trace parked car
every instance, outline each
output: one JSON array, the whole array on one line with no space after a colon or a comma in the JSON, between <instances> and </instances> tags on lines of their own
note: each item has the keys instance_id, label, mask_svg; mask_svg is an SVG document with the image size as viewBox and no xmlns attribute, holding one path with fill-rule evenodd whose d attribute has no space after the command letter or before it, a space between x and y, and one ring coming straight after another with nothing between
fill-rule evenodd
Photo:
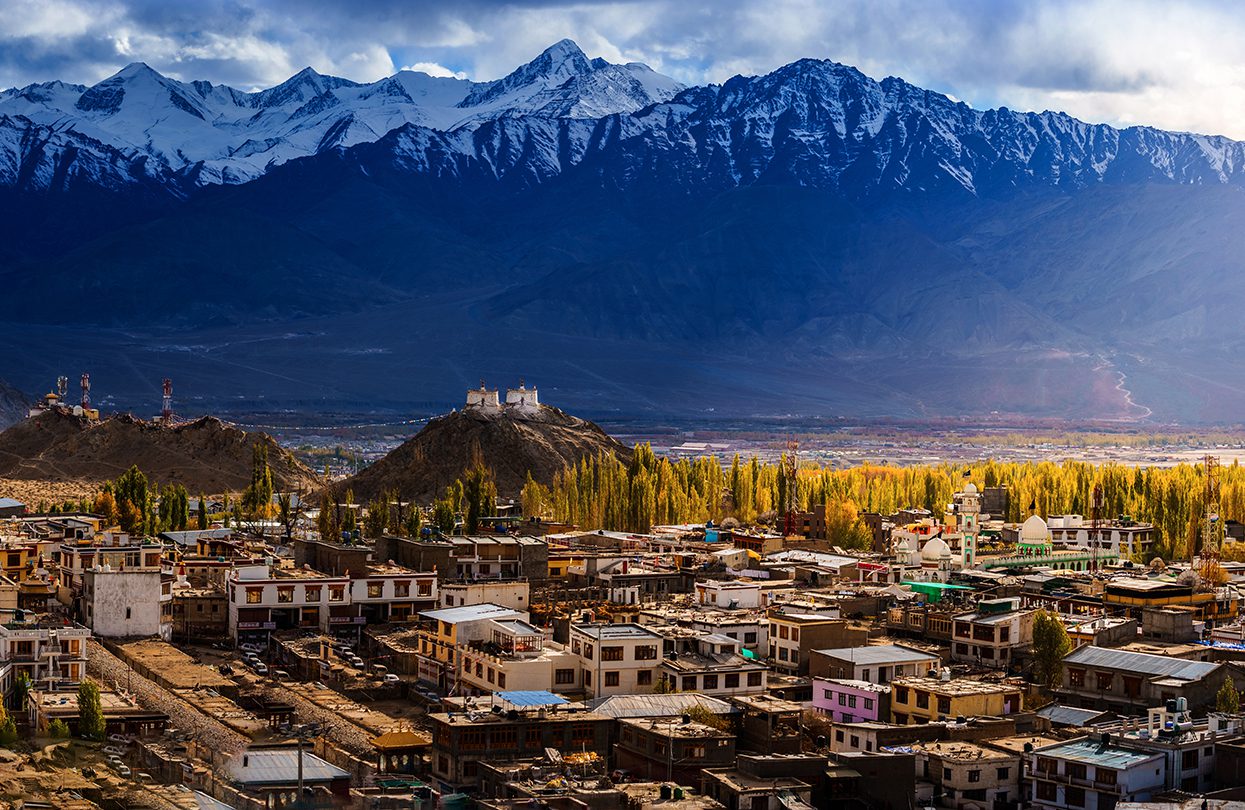
<instances>
[{"instance_id":1,"label":"parked car","mask_svg":"<svg viewBox=\"0 0 1245 810\"><path fill-rule=\"evenodd\" d=\"M263 652L265 648L259 644L249 643L244 643L239 645L239 649L244 651L256 653Z\"/></svg>"},{"instance_id":2,"label":"parked car","mask_svg":"<svg viewBox=\"0 0 1245 810\"><path fill-rule=\"evenodd\" d=\"M261 663L256 663L252 666L256 674L262 676L266 676L268 673L268 668L265 664Z\"/></svg>"},{"instance_id":3,"label":"parked car","mask_svg":"<svg viewBox=\"0 0 1245 810\"><path fill-rule=\"evenodd\" d=\"M120 765L116 767L117 774L124 778L129 778L131 774L131 770L128 766Z\"/></svg>"},{"instance_id":4,"label":"parked car","mask_svg":"<svg viewBox=\"0 0 1245 810\"><path fill-rule=\"evenodd\" d=\"M109 754L115 755L119 757L124 756L125 752L124 749L114 745L108 745L103 748L103 751Z\"/></svg>"},{"instance_id":5,"label":"parked car","mask_svg":"<svg viewBox=\"0 0 1245 810\"><path fill-rule=\"evenodd\" d=\"M382 681L387 684L395 684L400 682L401 680L398 675L391 673L387 673L382 676Z\"/></svg>"},{"instance_id":6,"label":"parked car","mask_svg":"<svg viewBox=\"0 0 1245 810\"><path fill-rule=\"evenodd\" d=\"M290 676L288 672L283 670L275 670L273 673L274 678L280 681L286 681L290 680Z\"/></svg>"},{"instance_id":7,"label":"parked car","mask_svg":"<svg viewBox=\"0 0 1245 810\"><path fill-rule=\"evenodd\" d=\"M122 734L114 733L107 736L109 741L123 745L129 745L132 741L132 737Z\"/></svg>"}]
</instances>

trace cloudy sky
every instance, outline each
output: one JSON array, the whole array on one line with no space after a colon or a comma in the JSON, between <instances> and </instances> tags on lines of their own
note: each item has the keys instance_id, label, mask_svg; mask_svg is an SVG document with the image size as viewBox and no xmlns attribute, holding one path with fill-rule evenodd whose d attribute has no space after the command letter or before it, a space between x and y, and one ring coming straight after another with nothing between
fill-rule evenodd
<instances>
[{"instance_id":1,"label":"cloudy sky","mask_svg":"<svg viewBox=\"0 0 1245 810\"><path fill-rule=\"evenodd\" d=\"M588 54L616 61L642 61L687 83L719 82L735 74L760 74L801 57L826 58L855 65L877 79L890 74L954 96L980 108L1059 109L1087 120L1125 125L1137 123L1245 138L1245 17L1234 3L1161 0L907 0L417 0L0 0L0 87L54 79L92 83L138 60L179 79L207 79L246 89L272 86L306 66L357 80L373 80L407 67L483 80L498 78L562 37L574 38Z\"/></svg>"}]
</instances>

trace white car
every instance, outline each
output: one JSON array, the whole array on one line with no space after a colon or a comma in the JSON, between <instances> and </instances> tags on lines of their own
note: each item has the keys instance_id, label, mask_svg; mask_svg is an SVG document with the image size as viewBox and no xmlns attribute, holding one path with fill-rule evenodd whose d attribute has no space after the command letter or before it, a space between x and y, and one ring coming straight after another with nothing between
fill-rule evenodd
<instances>
[{"instance_id":1,"label":"white car","mask_svg":"<svg viewBox=\"0 0 1245 810\"><path fill-rule=\"evenodd\" d=\"M397 674L389 673L382 676L382 681L387 684L394 684L399 683L401 680Z\"/></svg>"},{"instance_id":2,"label":"white car","mask_svg":"<svg viewBox=\"0 0 1245 810\"><path fill-rule=\"evenodd\" d=\"M266 665L262 663L257 663L253 665L254 672L258 675L265 676L268 674L268 669Z\"/></svg>"},{"instance_id":3,"label":"white car","mask_svg":"<svg viewBox=\"0 0 1245 810\"><path fill-rule=\"evenodd\" d=\"M131 770L128 766L120 765L116 767L117 774L124 778L129 778L131 774Z\"/></svg>"},{"instance_id":4,"label":"white car","mask_svg":"<svg viewBox=\"0 0 1245 810\"><path fill-rule=\"evenodd\" d=\"M264 648L258 644L250 643L244 643L239 645L239 649L249 652L256 653L262 652Z\"/></svg>"}]
</instances>

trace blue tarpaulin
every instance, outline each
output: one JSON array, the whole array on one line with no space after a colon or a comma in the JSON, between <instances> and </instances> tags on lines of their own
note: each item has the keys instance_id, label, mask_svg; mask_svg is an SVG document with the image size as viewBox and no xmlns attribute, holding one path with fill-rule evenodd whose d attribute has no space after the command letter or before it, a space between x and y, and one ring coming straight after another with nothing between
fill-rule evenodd
<instances>
[{"instance_id":1,"label":"blue tarpaulin","mask_svg":"<svg viewBox=\"0 0 1245 810\"><path fill-rule=\"evenodd\" d=\"M496 693L499 698L508 703L515 706L530 706L534 707L567 704L567 700L551 692L542 690L532 690L528 691L504 691Z\"/></svg>"}]
</instances>

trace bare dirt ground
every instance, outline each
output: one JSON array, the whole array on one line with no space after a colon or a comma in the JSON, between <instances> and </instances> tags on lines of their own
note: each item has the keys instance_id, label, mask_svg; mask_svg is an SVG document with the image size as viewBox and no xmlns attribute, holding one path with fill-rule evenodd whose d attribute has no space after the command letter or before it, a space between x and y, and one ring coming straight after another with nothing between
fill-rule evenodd
<instances>
[{"instance_id":1,"label":"bare dirt ground","mask_svg":"<svg viewBox=\"0 0 1245 810\"><path fill-rule=\"evenodd\" d=\"M93 498L100 486L96 483L81 481L57 481L23 480L0 478L0 497L13 498L27 505L32 512L41 504L60 504L67 500L76 502L84 498Z\"/></svg>"}]
</instances>

